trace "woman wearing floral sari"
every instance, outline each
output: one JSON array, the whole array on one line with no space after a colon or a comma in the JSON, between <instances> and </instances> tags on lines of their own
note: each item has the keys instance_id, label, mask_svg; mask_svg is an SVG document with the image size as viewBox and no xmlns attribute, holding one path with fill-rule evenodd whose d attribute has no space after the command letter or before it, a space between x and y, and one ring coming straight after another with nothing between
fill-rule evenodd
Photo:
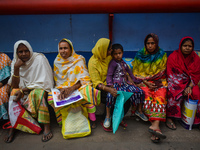
<instances>
[{"instance_id":1,"label":"woman wearing floral sari","mask_svg":"<svg viewBox=\"0 0 200 150\"><path fill-rule=\"evenodd\" d=\"M145 93L145 100L143 108L144 108L144 112L149 118L150 123L151 121L151 125L149 128L149 132L153 134L152 135L151 140L154 142L159 142L160 138L166 138L166 136L162 134L162 133L159 126L160 122L161 121L165 122L166 118L166 107L167 101L166 96L167 88L166 75L165 77L166 69L167 55L158 45L159 39L158 41L158 36L152 33L147 35L144 41L144 43L145 47L138 52L137 53L134 60L133 65L133 73L136 78L144 80L143 81L143 82L140 86L140 87Z\"/></svg>"},{"instance_id":2,"label":"woman wearing floral sari","mask_svg":"<svg viewBox=\"0 0 200 150\"><path fill-rule=\"evenodd\" d=\"M93 88L92 88L89 74L85 63L85 58L82 56L75 53L73 46L71 41L67 39L63 39L59 42L58 47L58 49L59 53L56 58L54 62L54 76L55 84L56 82L55 88L59 89L60 91L59 99L63 99L69 96L73 91L78 90L82 94L83 98L84 99L75 103L79 103L83 106L87 107L88 114L90 119L92 122L92 128L96 128L95 122L96 118L95 113L96 109L95 105L98 105L100 102L100 91ZM65 108L69 106L57 107L54 106L54 105L52 93L49 93L48 100L49 104L53 107L55 112L58 124L61 125L62 123L62 116L61 111L64 107Z\"/></svg>"},{"instance_id":3,"label":"woman wearing floral sari","mask_svg":"<svg viewBox=\"0 0 200 150\"><path fill-rule=\"evenodd\" d=\"M50 118L47 104L45 100L47 94L53 86L53 73L48 61L44 55L40 53L34 53L30 45L27 41L22 40L15 42L14 49L14 55L13 60L11 66L11 77L8 82L8 83L12 88L11 96L17 96L13 101L20 101L20 99L23 99L23 103L21 100L21 105L23 105L28 112L33 116L31 117L37 118L38 122L44 125L44 131L42 141L45 142L51 139L53 135L50 129ZM5 142L9 143L13 141L14 135L14 129L12 128L9 133L7 137L5 138Z\"/></svg>"},{"instance_id":4,"label":"woman wearing floral sari","mask_svg":"<svg viewBox=\"0 0 200 150\"><path fill-rule=\"evenodd\" d=\"M11 67L10 68L11 64L11 61L9 57L5 54L0 52L0 120L3 119L3 120L7 120L8 118L8 109L9 93L8 95L10 87L7 83L10 77Z\"/></svg>"},{"instance_id":5,"label":"woman wearing floral sari","mask_svg":"<svg viewBox=\"0 0 200 150\"><path fill-rule=\"evenodd\" d=\"M174 51L169 57L167 63L167 69L168 91L167 118L166 126L174 131L177 128L172 120L172 118L180 119L181 117L181 104L183 100L188 98L188 94L191 98L195 100L199 100L200 96L200 92L199 90L198 83L200 79L200 59L198 55L194 52L194 41L192 37L186 37L182 38L179 45L179 49ZM196 116L194 121L194 125L199 125L200 123L200 101L198 101Z\"/></svg>"}]
</instances>

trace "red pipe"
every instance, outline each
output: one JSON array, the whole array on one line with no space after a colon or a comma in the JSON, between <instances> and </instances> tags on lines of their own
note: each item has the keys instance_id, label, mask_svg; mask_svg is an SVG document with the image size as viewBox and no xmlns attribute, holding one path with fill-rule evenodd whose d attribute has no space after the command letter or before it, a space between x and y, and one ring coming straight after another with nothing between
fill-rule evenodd
<instances>
[{"instance_id":1,"label":"red pipe","mask_svg":"<svg viewBox=\"0 0 200 150\"><path fill-rule=\"evenodd\" d=\"M113 24L114 14L109 14L109 38L112 43L113 37Z\"/></svg>"},{"instance_id":2,"label":"red pipe","mask_svg":"<svg viewBox=\"0 0 200 150\"><path fill-rule=\"evenodd\" d=\"M0 0L0 15L19 14L73 14L96 13L164 13L169 12L173 13L180 12L200 12L200 0Z\"/></svg>"}]
</instances>

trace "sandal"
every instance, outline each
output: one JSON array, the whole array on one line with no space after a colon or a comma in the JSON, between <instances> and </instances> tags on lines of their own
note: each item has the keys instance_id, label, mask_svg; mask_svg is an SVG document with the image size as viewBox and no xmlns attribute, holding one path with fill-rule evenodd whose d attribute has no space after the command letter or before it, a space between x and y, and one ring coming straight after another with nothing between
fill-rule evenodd
<instances>
[{"instance_id":1,"label":"sandal","mask_svg":"<svg viewBox=\"0 0 200 150\"><path fill-rule=\"evenodd\" d=\"M178 129L176 128L175 125L173 121L172 122L168 121L167 120L165 124L169 129L174 130ZM171 126L171 127L170 128L170 126Z\"/></svg>"},{"instance_id":2,"label":"sandal","mask_svg":"<svg viewBox=\"0 0 200 150\"><path fill-rule=\"evenodd\" d=\"M91 121L91 129L96 129L97 126L95 121Z\"/></svg>"},{"instance_id":3,"label":"sandal","mask_svg":"<svg viewBox=\"0 0 200 150\"><path fill-rule=\"evenodd\" d=\"M52 132L50 131L47 133L43 133L42 140L42 142L46 142L50 140L53 136Z\"/></svg>"},{"instance_id":4,"label":"sandal","mask_svg":"<svg viewBox=\"0 0 200 150\"><path fill-rule=\"evenodd\" d=\"M127 123L126 123L122 120L120 124L120 126L124 127L125 128L128 126Z\"/></svg>"},{"instance_id":5,"label":"sandal","mask_svg":"<svg viewBox=\"0 0 200 150\"><path fill-rule=\"evenodd\" d=\"M109 132L113 132L112 127L106 128L104 127L103 122L101 122L102 128L103 126L104 131Z\"/></svg>"},{"instance_id":6,"label":"sandal","mask_svg":"<svg viewBox=\"0 0 200 150\"><path fill-rule=\"evenodd\" d=\"M167 137L163 134L162 134L160 129L156 129L154 130L149 128L149 130L148 131L152 134L160 138L165 139Z\"/></svg>"},{"instance_id":7,"label":"sandal","mask_svg":"<svg viewBox=\"0 0 200 150\"><path fill-rule=\"evenodd\" d=\"M160 142L160 138L155 136L156 135L152 135L151 140L153 141L151 142L158 143Z\"/></svg>"}]
</instances>

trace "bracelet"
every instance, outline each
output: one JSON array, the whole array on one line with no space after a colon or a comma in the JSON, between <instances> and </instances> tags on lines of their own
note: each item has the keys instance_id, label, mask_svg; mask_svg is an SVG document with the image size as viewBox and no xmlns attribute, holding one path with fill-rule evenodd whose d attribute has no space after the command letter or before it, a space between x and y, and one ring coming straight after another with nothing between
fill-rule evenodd
<instances>
[{"instance_id":1,"label":"bracelet","mask_svg":"<svg viewBox=\"0 0 200 150\"><path fill-rule=\"evenodd\" d=\"M147 80L145 80L141 81L145 84L146 84Z\"/></svg>"},{"instance_id":2,"label":"bracelet","mask_svg":"<svg viewBox=\"0 0 200 150\"><path fill-rule=\"evenodd\" d=\"M23 95L24 94L22 89L20 89L20 91Z\"/></svg>"},{"instance_id":3,"label":"bracelet","mask_svg":"<svg viewBox=\"0 0 200 150\"><path fill-rule=\"evenodd\" d=\"M102 89L104 90L105 86L104 85Z\"/></svg>"},{"instance_id":4,"label":"bracelet","mask_svg":"<svg viewBox=\"0 0 200 150\"><path fill-rule=\"evenodd\" d=\"M187 86L190 87L192 90L192 87L191 86Z\"/></svg>"},{"instance_id":5,"label":"bracelet","mask_svg":"<svg viewBox=\"0 0 200 150\"><path fill-rule=\"evenodd\" d=\"M21 76L17 76L13 74L13 77L19 78Z\"/></svg>"}]
</instances>

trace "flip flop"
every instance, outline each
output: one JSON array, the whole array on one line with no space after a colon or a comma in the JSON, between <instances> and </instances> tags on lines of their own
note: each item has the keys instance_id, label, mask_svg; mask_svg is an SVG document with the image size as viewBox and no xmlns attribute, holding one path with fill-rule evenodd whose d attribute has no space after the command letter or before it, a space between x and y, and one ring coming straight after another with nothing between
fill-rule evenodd
<instances>
[{"instance_id":1,"label":"flip flop","mask_svg":"<svg viewBox=\"0 0 200 150\"><path fill-rule=\"evenodd\" d=\"M170 129L172 130L176 130L177 128L173 126L175 125L174 122L166 121L165 125ZM172 127L169 126L170 124L171 126Z\"/></svg>"},{"instance_id":2,"label":"flip flop","mask_svg":"<svg viewBox=\"0 0 200 150\"><path fill-rule=\"evenodd\" d=\"M160 129L156 129L154 130L149 128L149 130L148 130L150 133L160 138L165 139L167 137L163 134L162 133L158 133L162 131ZM158 131L160 131L158 132Z\"/></svg>"},{"instance_id":3,"label":"flip flop","mask_svg":"<svg viewBox=\"0 0 200 150\"><path fill-rule=\"evenodd\" d=\"M53 136L52 132L50 131L47 133L43 133L42 140L42 142L46 142L50 140ZM51 133L52 136L48 137Z\"/></svg>"},{"instance_id":4,"label":"flip flop","mask_svg":"<svg viewBox=\"0 0 200 150\"><path fill-rule=\"evenodd\" d=\"M127 123L126 123L123 121L121 121L120 126L123 126L121 127L126 128L128 126Z\"/></svg>"},{"instance_id":5,"label":"flip flop","mask_svg":"<svg viewBox=\"0 0 200 150\"><path fill-rule=\"evenodd\" d=\"M151 139L153 143L159 143L160 142L160 138L155 136L155 135L152 135ZM155 137L155 139L152 139L152 136L154 138ZM156 138L157 138L157 139L156 140Z\"/></svg>"},{"instance_id":6,"label":"flip flop","mask_svg":"<svg viewBox=\"0 0 200 150\"><path fill-rule=\"evenodd\" d=\"M112 132L112 130L113 132L112 127L106 128L103 126L103 122L101 122L101 126L103 127L104 131L108 132Z\"/></svg>"},{"instance_id":7,"label":"flip flop","mask_svg":"<svg viewBox=\"0 0 200 150\"><path fill-rule=\"evenodd\" d=\"M96 129L97 127L96 122L92 121L91 122L91 129Z\"/></svg>"}]
</instances>

